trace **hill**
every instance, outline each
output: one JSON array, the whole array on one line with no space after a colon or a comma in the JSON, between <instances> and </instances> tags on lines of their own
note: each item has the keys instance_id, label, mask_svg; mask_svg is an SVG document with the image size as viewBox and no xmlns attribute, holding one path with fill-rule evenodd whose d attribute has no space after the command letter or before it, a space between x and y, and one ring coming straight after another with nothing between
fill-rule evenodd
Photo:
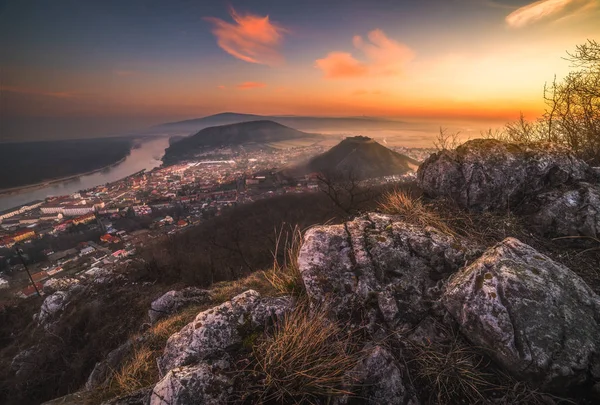
<instances>
[{"instance_id":1,"label":"hill","mask_svg":"<svg viewBox=\"0 0 600 405\"><path fill-rule=\"evenodd\" d=\"M208 127L261 120L269 120L287 126L307 131L343 130L347 131L364 130L398 130L407 128L405 122L374 117L325 117L260 115L226 112L205 117L181 121L162 124L150 128L150 132L189 134L194 133Z\"/></svg>"},{"instance_id":2,"label":"hill","mask_svg":"<svg viewBox=\"0 0 600 405\"><path fill-rule=\"evenodd\" d=\"M415 169L419 162L406 156L393 151L387 148L370 138L361 136L347 138L326 152L311 159L307 162L284 170L283 173L296 176L316 172L331 174L347 174L359 179L371 178L399 174L404 174Z\"/></svg>"},{"instance_id":3,"label":"hill","mask_svg":"<svg viewBox=\"0 0 600 405\"><path fill-rule=\"evenodd\" d=\"M321 139L320 135L302 132L275 122L266 120L261 120L211 127L203 129L194 135L180 140L171 144L166 150L162 161L166 164L172 164L183 159L190 158L201 149L208 147L215 147L233 145L242 145L252 143L264 144L273 142L313 138L316 140Z\"/></svg>"}]
</instances>

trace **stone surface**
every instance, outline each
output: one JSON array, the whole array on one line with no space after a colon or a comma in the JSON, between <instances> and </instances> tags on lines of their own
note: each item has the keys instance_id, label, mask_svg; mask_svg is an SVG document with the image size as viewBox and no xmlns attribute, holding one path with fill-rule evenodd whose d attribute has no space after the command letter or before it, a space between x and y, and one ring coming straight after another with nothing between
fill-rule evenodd
<instances>
[{"instance_id":1,"label":"stone surface","mask_svg":"<svg viewBox=\"0 0 600 405\"><path fill-rule=\"evenodd\" d=\"M85 386L86 390L91 390L98 387L104 383L109 376L112 370L117 370L124 358L133 352L133 341L129 340L110 352L105 359L97 363L89 376Z\"/></svg>"},{"instance_id":2,"label":"stone surface","mask_svg":"<svg viewBox=\"0 0 600 405\"><path fill-rule=\"evenodd\" d=\"M496 140L486 139L476 139L465 143L454 150L446 150L433 154L418 169L418 184L428 196L435 197L446 197L455 201L462 207L478 211L512 208L517 205L526 197L567 183L596 179L596 174L586 163L580 160L563 148L549 144L540 144L532 147L521 145L504 143Z\"/></svg>"},{"instance_id":3,"label":"stone surface","mask_svg":"<svg viewBox=\"0 0 600 405\"><path fill-rule=\"evenodd\" d=\"M143 388L131 394L113 399L102 403L102 405L147 405L149 404L152 388L148 387L149 388Z\"/></svg>"},{"instance_id":4,"label":"stone surface","mask_svg":"<svg viewBox=\"0 0 600 405\"><path fill-rule=\"evenodd\" d=\"M150 405L194 405L198 404L209 405L227 404L229 395L232 393L232 381L224 372L228 367L227 361L220 361L210 365L204 362L194 366L181 367L170 370L156 385L152 391L150 399Z\"/></svg>"},{"instance_id":5,"label":"stone surface","mask_svg":"<svg viewBox=\"0 0 600 405\"><path fill-rule=\"evenodd\" d=\"M261 331L273 319L281 316L292 307L292 301L290 297L272 298L261 298L260 294L253 290L249 290L218 306L198 314L194 320L168 339L163 355L158 360L159 370L162 376L174 368L197 363L209 357L213 358L224 353L226 349L241 343L244 336Z\"/></svg>"},{"instance_id":6,"label":"stone surface","mask_svg":"<svg viewBox=\"0 0 600 405\"><path fill-rule=\"evenodd\" d=\"M416 405L420 403L410 382L407 371L392 355L388 350L380 346L375 346L365 358L355 368L350 374L350 378L358 389L354 389L355 396L345 395L335 400L335 404L341 405L352 404L383 405Z\"/></svg>"},{"instance_id":7,"label":"stone surface","mask_svg":"<svg viewBox=\"0 0 600 405\"><path fill-rule=\"evenodd\" d=\"M72 287L81 283L79 280L74 278L53 278L43 283L43 290L44 294L49 295L53 294L58 291L67 291Z\"/></svg>"},{"instance_id":8,"label":"stone surface","mask_svg":"<svg viewBox=\"0 0 600 405\"><path fill-rule=\"evenodd\" d=\"M390 328L402 324L416 324L427 314L440 294L440 284L451 274L459 269L473 252L463 241L441 233L433 228L421 228L399 221L392 216L376 214L370 214L341 225L315 227L306 232L298 261L299 266L308 295L314 301L327 303L341 319L357 318L353 311L364 311L374 307Z\"/></svg>"},{"instance_id":9,"label":"stone surface","mask_svg":"<svg viewBox=\"0 0 600 405\"><path fill-rule=\"evenodd\" d=\"M174 290L168 292L152 302L150 310L148 312L151 324L155 324L159 320L178 311L186 306L193 304L203 304L209 302L211 297L210 291L193 287L189 287L178 291Z\"/></svg>"},{"instance_id":10,"label":"stone surface","mask_svg":"<svg viewBox=\"0 0 600 405\"><path fill-rule=\"evenodd\" d=\"M540 234L548 236L584 236L600 238L600 185L582 182L573 186L561 188L546 192L532 198L527 208L534 213L529 216L532 227Z\"/></svg>"},{"instance_id":11,"label":"stone surface","mask_svg":"<svg viewBox=\"0 0 600 405\"><path fill-rule=\"evenodd\" d=\"M600 379L600 300L580 277L564 266L515 239L509 238L485 252L482 257L456 274L450 281L442 300L444 305L460 325L463 334L476 345L488 351L495 360L513 375L523 378L552 390L583 383L589 378Z\"/></svg>"}]
</instances>

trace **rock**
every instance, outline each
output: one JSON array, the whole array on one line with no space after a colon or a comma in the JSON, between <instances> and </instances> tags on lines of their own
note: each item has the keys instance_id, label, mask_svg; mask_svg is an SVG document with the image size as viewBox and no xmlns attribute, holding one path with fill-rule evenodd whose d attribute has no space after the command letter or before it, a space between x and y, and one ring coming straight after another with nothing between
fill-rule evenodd
<instances>
[{"instance_id":1,"label":"rock","mask_svg":"<svg viewBox=\"0 0 600 405\"><path fill-rule=\"evenodd\" d=\"M49 295L53 294L58 291L66 291L76 285L80 284L80 280L73 278L53 278L43 283L43 290L44 294Z\"/></svg>"},{"instance_id":2,"label":"rock","mask_svg":"<svg viewBox=\"0 0 600 405\"><path fill-rule=\"evenodd\" d=\"M148 312L151 324L155 324L160 319L174 313L188 305L195 304L204 304L210 301L211 297L210 291L193 287L189 287L178 291L173 290L166 293L151 303L151 308Z\"/></svg>"},{"instance_id":3,"label":"rock","mask_svg":"<svg viewBox=\"0 0 600 405\"><path fill-rule=\"evenodd\" d=\"M410 382L407 370L394 358L390 352L380 346L375 346L367 356L350 373L355 386L360 387L354 396L345 395L334 401L337 405L355 404L382 405L419 405L419 401L414 388Z\"/></svg>"},{"instance_id":4,"label":"rock","mask_svg":"<svg viewBox=\"0 0 600 405\"><path fill-rule=\"evenodd\" d=\"M526 205L525 211L532 211L533 213L529 218L533 229L540 234L552 236L586 236L600 239L600 185L581 182L573 186L557 189L543 193L532 198Z\"/></svg>"},{"instance_id":5,"label":"rock","mask_svg":"<svg viewBox=\"0 0 600 405\"><path fill-rule=\"evenodd\" d=\"M102 405L145 405L149 404L150 398L152 391L152 387L146 387L148 388L143 388L131 394L113 399L102 403Z\"/></svg>"},{"instance_id":6,"label":"rock","mask_svg":"<svg viewBox=\"0 0 600 405\"><path fill-rule=\"evenodd\" d=\"M112 370L117 370L126 356L132 353L134 348L133 341L129 340L109 353L104 360L97 362L94 368L90 374L85 385L86 390L92 390L102 385L109 376Z\"/></svg>"},{"instance_id":7,"label":"rock","mask_svg":"<svg viewBox=\"0 0 600 405\"><path fill-rule=\"evenodd\" d=\"M443 304L460 325L461 330L466 337L494 357L496 361L512 374L550 390L556 390L586 382L590 374L595 379L600 379L600 300L580 277L564 266L515 239L508 238L489 250L479 259L456 274L450 281L442 300Z\"/></svg>"},{"instance_id":8,"label":"rock","mask_svg":"<svg viewBox=\"0 0 600 405\"><path fill-rule=\"evenodd\" d=\"M209 357L213 357L231 347L240 344L245 336L261 331L274 318L280 317L292 307L292 299L288 297L274 298L261 298L259 293L252 289L238 295L231 300L209 310L199 313L194 320L169 338L162 357L158 359L159 370L161 375L165 375L170 369L196 363Z\"/></svg>"},{"instance_id":9,"label":"rock","mask_svg":"<svg viewBox=\"0 0 600 405\"><path fill-rule=\"evenodd\" d=\"M4 289L8 289L10 286L9 282L3 278L0 277L0 290Z\"/></svg>"},{"instance_id":10,"label":"rock","mask_svg":"<svg viewBox=\"0 0 600 405\"><path fill-rule=\"evenodd\" d=\"M12 370L14 370L17 377L26 377L34 374L37 370L38 358L41 354L41 348L38 346L34 346L32 347L21 351L12 359L11 366Z\"/></svg>"},{"instance_id":11,"label":"rock","mask_svg":"<svg viewBox=\"0 0 600 405\"><path fill-rule=\"evenodd\" d=\"M454 150L446 150L433 154L418 168L418 184L428 196L435 197L446 197L455 201L462 207L477 211L512 208L518 204L526 197L568 183L595 179L596 175L590 167L564 148L549 144L539 144L532 147L518 144L511 144L489 139L476 139L465 143Z\"/></svg>"},{"instance_id":12,"label":"rock","mask_svg":"<svg viewBox=\"0 0 600 405\"><path fill-rule=\"evenodd\" d=\"M181 367L173 369L166 374L156 385L152 391L150 399L150 405L193 405L197 404L210 405L226 404L229 403L228 398L233 390L233 385L232 381L224 372L228 367L227 361L220 361L210 365L204 362L194 366Z\"/></svg>"},{"instance_id":13,"label":"rock","mask_svg":"<svg viewBox=\"0 0 600 405\"><path fill-rule=\"evenodd\" d=\"M417 227L398 220L391 215L369 214L341 225L312 227L305 235L298 262L307 293L313 301L327 303L338 318L345 320L360 319L373 307L391 328L401 324L416 324L429 313L441 293L440 288L442 281L462 266L472 253L468 245L456 238L446 235L431 227ZM376 320L370 319L371 325L376 325Z\"/></svg>"}]
</instances>

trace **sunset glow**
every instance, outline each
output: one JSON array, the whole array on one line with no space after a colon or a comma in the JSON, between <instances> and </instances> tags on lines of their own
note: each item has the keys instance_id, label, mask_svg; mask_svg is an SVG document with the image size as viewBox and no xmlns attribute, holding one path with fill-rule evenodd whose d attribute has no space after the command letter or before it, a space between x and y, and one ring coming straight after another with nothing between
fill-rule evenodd
<instances>
[{"instance_id":1,"label":"sunset glow","mask_svg":"<svg viewBox=\"0 0 600 405\"><path fill-rule=\"evenodd\" d=\"M255 1L226 3L222 2L158 2L154 9L137 0L124 7L120 2L69 2L71 14L64 14L64 1L44 2L31 7L24 2L8 1L0 8L1 90L0 106L3 120L11 123L32 117L62 121L68 138L69 120L91 117L104 123L95 127L98 136L171 120L193 118L224 111L264 114L329 115L347 116L364 115L406 118L431 117L442 119L515 119L521 111L532 118L543 112L543 86L557 76L562 77L571 69L564 56L578 44L600 37L600 13L597 0L496 0L422 1L346 1L318 2L313 0L301 3ZM13 139L36 137L16 124L5 127L2 136Z\"/></svg>"}]
</instances>

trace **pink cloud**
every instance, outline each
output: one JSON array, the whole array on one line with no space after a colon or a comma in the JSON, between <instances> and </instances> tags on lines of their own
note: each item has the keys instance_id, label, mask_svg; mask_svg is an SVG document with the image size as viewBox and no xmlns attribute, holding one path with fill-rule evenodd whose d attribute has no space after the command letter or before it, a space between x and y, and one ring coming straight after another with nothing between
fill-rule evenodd
<instances>
[{"instance_id":1,"label":"pink cloud","mask_svg":"<svg viewBox=\"0 0 600 405\"><path fill-rule=\"evenodd\" d=\"M229 54L239 59L252 63L263 64L271 66L277 65L283 63L283 57L278 53L278 48L287 30L279 25L270 21L269 16L262 17L250 14L240 15L231 7L230 13L235 23L230 23L215 17L210 17L204 18L213 25L212 33L216 36L218 45Z\"/></svg>"},{"instance_id":2,"label":"pink cloud","mask_svg":"<svg viewBox=\"0 0 600 405\"><path fill-rule=\"evenodd\" d=\"M223 85L222 85L218 85L217 88L221 90L223 90L227 87Z\"/></svg>"},{"instance_id":3,"label":"pink cloud","mask_svg":"<svg viewBox=\"0 0 600 405\"><path fill-rule=\"evenodd\" d=\"M267 86L265 83L257 82L243 82L245 83L238 84L236 87L239 89L244 90L248 90L258 88L263 88Z\"/></svg>"},{"instance_id":4,"label":"pink cloud","mask_svg":"<svg viewBox=\"0 0 600 405\"><path fill-rule=\"evenodd\" d=\"M366 41L360 36L353 37L353 44L355 48L362 52L365 61L360 61L351 54L344 52L330 52L325 58L317 60L315 66L323 71L324 77L333 79L338 78L396 75L401 73L405 65L414 58L414 52L407 46L389 38L385 34L382 30L377 29L369 32Z\"/></svg>"},{"instance_id":5,"label":"pink cloud","mask_svg":"<svg viewBox=\"0 0 600 405\"><path fill-rule=\"evenodd\" d=\"M529 4L519 8L508 15L505 20L508 26L512 28L521 28L542 21L553 20L583 12L596 5L596 0L541 0Z\"/></svg>"}]
</instances>

